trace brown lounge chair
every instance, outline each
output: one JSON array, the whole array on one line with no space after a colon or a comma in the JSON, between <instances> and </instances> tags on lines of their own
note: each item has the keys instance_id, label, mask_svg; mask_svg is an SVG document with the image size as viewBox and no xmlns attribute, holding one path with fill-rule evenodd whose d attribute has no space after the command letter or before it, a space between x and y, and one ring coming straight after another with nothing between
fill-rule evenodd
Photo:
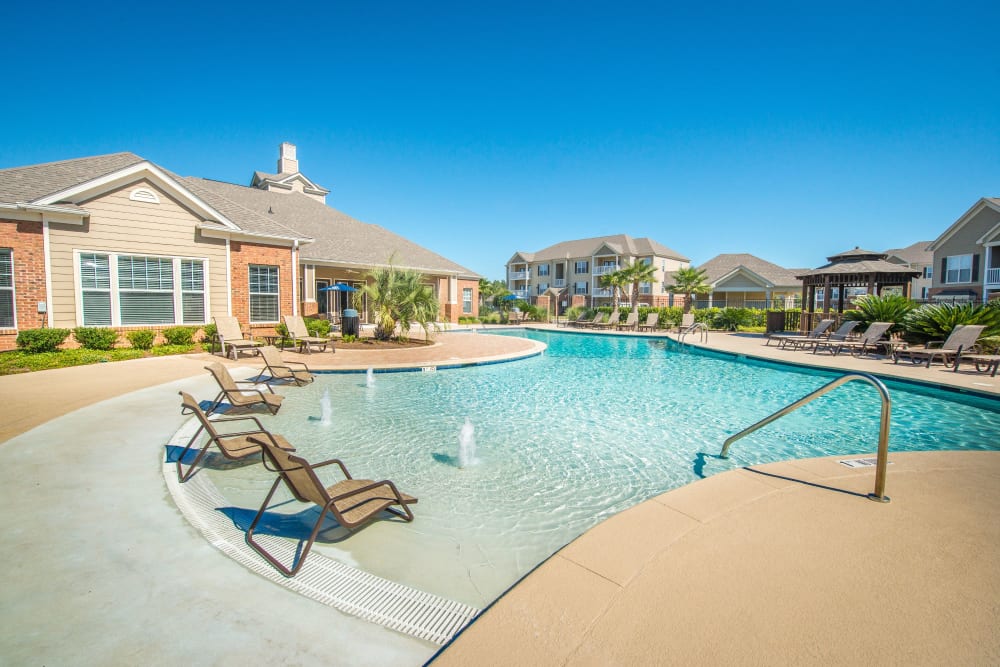
<instances>
[{"instance_id":1,"label":"brown lounge chair","mask_svg":"<svg viewBox=\"0 0 1000 667\"><path fill-rule=\"evenodd\" d=\"M252 407L258 405L264 405L272 414L276 414L285 396L275 394L270 386L265 384L266 392L256 387L242 389L237 385L242 384L258 385L259 384L249 380L241 381L234 380L228 370L217 362L205 367L213 376L220 387L220 392L215 398L211 406L205 413L212 415L226 399L233 407Z\"/></svg>"},{"instance_id":2,"label":"brown lounge chair","mask_svg":"<svg viewBox=\"0 0 1000 667\"><path fill-rule=\"evenodd\" d=\"M260 355L265 365L255 377L250 379L251 382L263 382L268 383L277 381L286 382L293 382L297 387L313 382L315 377L304 363L284 360L281 356L280 351L273 346L264 346L259 349ZM264 380L265 374L268 379Z\"/></svg>"},{"instance_id":3,"label":"brown lounge chair","mask_svg":"<svg viewBox=\"0 0 1000 667\"><path fill-rule=\"evenodd\" d=\"M199 428L194 434L176 461L176 466L179 482L182 483L188 480L202 460L210 446L214 444L228 460L241 460L261 452L260 446L249 441L249 436L256 436L269 439L274 445L282 449L293 450L292 446L280 435L272 434L263 428L259 420L252 416L233 417L210 420L194 398L185 392L178 392L182 398L182 414L194 414L200 422ZM218 433L215 425L251 421L256 425L256 429L237 432ZM182 468L183 461L198 439L203 430L209 437L185 472Z\"/></svg>"},{"instance_id":4,"label":"brown lounge chair","mask_svg":"<svg viewBox=\"0 0 1000 667\"><path fill-rule=\"evenodd\" d=\"M645 324L639 324L637 328L638 331L651 331L655 330L658 324L659 312L652 312L647 315L647 318Z\"/></svg>"},{"instance_id":5,"label":"brown lounge chair","mask_svg":"<svg viewBox=\"0 0 1000 667\"><path fill-rule=\"evenodd\" d=\"M591 328L600 329L609 329L618 325L620 320L620 313L618 309L614 309L610 314L608 320L604 322L598 322L591 325Z\"/></svg>"},{"instance_id":6,"label":"brown lounge chair","mask_svg":"<svg viewBox=\"0 0 1000 667\"><path fill-rule=\"evenodd\" d=\"M953 371L957 372L962 361L967 361L973 363L977 372L990 372L990 377L996 377L998 370L1000 370L1000 355L996 354L981 354L977 353L971 354L962 353L956 360Z\"/></svg>"},{"instance_id":7,"label":"brown lounge chair","mask_svg":"<svg viewBox=\"0 0 1000 667\"><path fill-rule=\"evenodd\" d=\"M783 347L788 339L798 340L807 339L820 339L834 323L834 319L822 319L813 330L804 336L800 334L782 333L776 333L768 334L766 338L765 347L773 340L777 341L779 348Z\"/></svg>"},{"instance_id":8,"label":"brown lounge chair","mask_svg":"<svg viewBox=\"0 0 1000 667\"><path fill-rule=\"evenodd\" d=\"M908 346L896 351L893 356L896 364L903 355L915 364L926 362L926 366L929 368L933 360L939 357L946 368L950 366L963 352L971 353L974 345L986 327L982 325L957 325L944 342L932 341L923 346Z\"/></svg>"},{"instance_id":9,"label":"brown lounge chair","mask_svg":"<svg viewBox=\"0 0 1000 667\"><path fill-rule=\"evenodd\" d=\"M617 330L635 330L638 325L638 312L629 312L625 322L617 325Z\"/></svg>"},{"instance_id":10,"label":"brown lounge chair","mask_svg":"<svg viewBox=\"0 0 1000 667\"><path fill-rule=\"evenodd\" d=\"M779 347L805 350L810 347L814 347L820 344L827 345L834 342L846 341L853 331L853 330L860 322L848 320L842 323L840 327L826 338L794 337L785 338Z\"/></svg>"},{"instance_id":11,"label":"brown lounge chair","mask_svg":"<svg viewBox=\"0 0 1000 667\"><path fill-rule=\"evenodd\" d=\"M574 323L574 326L578 326L584 328L595 326L601 324L604 318L604 314L602 312L598 311L594 316L592 320L585 320Z\"/></svg>"},{"instance_id":12,"label":"brown lounge chair","mask_svg":"<svg viewBox=\"0 0 1000 667\"><path fill-rule=\"evenodd\" d=\"M852 356L860 357L877 351L879 345L887 331L893 326L893 322L872 322L857 341L818 341L814 347L813 354L817 353L821 349L826 348L835 356L845 349L849 350Z\"/></svg>"},{"instance_id":13,"label":"brown lounge chair","mask_svg":"<svg viewBox=\"0 0 1000 667\"><path fill-rule=\"evenodd\" d=\"M691 329L695 323L695 317L694 313L686 313L682 315L681 322L676 326L675 333L678 334L683 333Z\"/></svg>"},{"instance_id":14,"label":"brown lounge chair","mask_svg":"<svg viewBox=\"0 0 1000 667\"><path fill-rule=\"evenodd\" d=\"M327 338L310 336L303 317L298 315L285 315L283 319L289 335L293 342L293 346L298 344L300 352L308 354L312 352L312 347L317 346L319 351L323 351L329 346L332 352L335 352L331 339Z\"/></svg>"},{"instance_id":15,"label":"brown lounge chair","mask_svg":"<svg viewBox=\"0 0 1000 667\"><path fill-rule=\"evenodd\" d=\"M232 316L217 316L213 317L223 356L230 356L229 352L235 361L240 351L248 351L256 353L256 349L262 343L244 337L237 318Z\"/></svg>"},{"instance_id":16,"label":"brown lounge chair","mask_svg":"<svg viewBox=\"0 0 1000 667\"><path fill-rule=\"evenodd\" d=\"M576 320L566 320L566 321L557 323L557 326L562 327L578 326L582 325L586 317L586 311L581 311Z\"/></svg>"},{"instance_id":17,"label":"brown lounge chair","mask_svg":"<svg viewBox=\"0 0 1000 667\"><path fill-rule=\"evenodd\" d=\"M265 466L279 473L245 535L247 543L286 576L294 576L303 565L323 525L326 515L330 513L343 528L352 531L376 519L383 510L410 522L414 517L408 505L418 502L416 498L400 492L392 481L386 480L353 479L342 462L335 458L315 465L274 445L268 440L251 436L250 441L262 447ZM283 481L297 501L314 503L322 508L307 542L297 550L301 552L290 568L284 565L254 539L254 533L276 490ZM326 488L315 473L316 469L334 463L338 465L345 479Z\"/></svg>"}]
</instances>

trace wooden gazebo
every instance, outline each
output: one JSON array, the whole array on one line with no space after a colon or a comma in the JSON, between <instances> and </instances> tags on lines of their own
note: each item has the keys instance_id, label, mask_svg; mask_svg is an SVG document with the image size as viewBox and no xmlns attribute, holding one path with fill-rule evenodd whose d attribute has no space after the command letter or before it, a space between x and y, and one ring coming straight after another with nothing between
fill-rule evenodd
<instances>
[{"instance_id":1,"label":"wooden gazebo","mask_svg":"<svg viewBox=\"0 0 1000 667\"><path fill-rule=\"evenodd\" d=\"M804 313L810 311L815 303L816 291L820 286L824 289L823 314L829 314L833 305L830 297L832 288L838 288L836 311L840 313L844 312L846 287L865 287L866 294L881 295L887 287L900 287L903 295L909 297L912 278L919 276L920 272L887 261L887 254L857 248L828 257L828 264L796 276L802 283L802 305Z\"/></svg>"}]
</instances>

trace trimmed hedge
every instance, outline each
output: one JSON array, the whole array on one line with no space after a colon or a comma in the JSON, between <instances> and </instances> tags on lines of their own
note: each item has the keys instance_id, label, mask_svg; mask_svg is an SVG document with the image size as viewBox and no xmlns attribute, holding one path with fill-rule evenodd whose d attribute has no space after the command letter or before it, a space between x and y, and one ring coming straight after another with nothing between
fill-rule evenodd
<instances>
[{"instance_id":1,"label":"trimmed hedge","mask_svg":"<svg viewBox=\"0 0 1000 667\"><path fill-rule=\"evenodd\" d=\"M73 331L74 338L85 349L105 351L110 350L114 348L118 338L118 334L116 330L108 327L76 327Z\"/></svg>"},{"instance_id":2,"label":"trimmed hedge","mask_svg":"<svg viewBox=\"0 0 1000 667\"><path fill-rule=\"evenodd\" d=\"M174 326L163 330L162 333L164 337L169 345L193 345L193 337L197 328L185 326Z\"/></svg>"},{"instance_id":3,"label":"trimmed hedge","mask_svg":"<svg viewBox=\"0 0 1000 667\"><path fill-rule=\"evenodd\" d=\"M141 350L148 350L152 348L157 334L151 330L135 330L127 333L126 335L133 348Z\"/></svg>"},{"instance_id":4,"label":"trimmed hedge","mask_svg":"<svg viewBox=\"0 0 1000 667\"><path fill-rule=\"evenodd\" d=\"M23 350L30 353L55 352L70 334L70 329L50 328L42 328L40 329L32 329L20 331L16 339L16 343L19 349Z\"/></svg>"}]
</instances>

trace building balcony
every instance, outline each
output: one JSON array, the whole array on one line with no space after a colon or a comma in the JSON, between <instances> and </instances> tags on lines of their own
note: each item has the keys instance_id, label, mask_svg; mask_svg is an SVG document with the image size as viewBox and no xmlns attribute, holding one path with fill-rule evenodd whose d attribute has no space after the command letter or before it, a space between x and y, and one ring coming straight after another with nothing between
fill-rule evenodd
<instances>
[{"instance_id":1,"label":"building balcony","mask_svg":"<svg viewBox=\"0 0 1000 667\"><path fill-rule=\"evenodd\" d=\"M566 286L566 280L564 279L558 279L558 278L553 281L553 286L557 288L562 288Z\"/></svg>"},{"instance_id":2,"label":"building balcony","mask_svg":"<svg viewBox=\"0 0 1000 667\"><path fill-rule=\"evenodd\" d=\"M512 289L510 293L521 299L528 300L530 292L526 289Z\"/></svg>"},{"instance_id":3,"label":"building balcony","mask_svg":"<svg viewBox=\"0 0 1000 667\"><path fill-rule=\"evenodd\" d=\"M606 265L604 266L595 266L593 269L593 275L596 276L606 275L615 272L620 268L616 265Z\"/></svg>"},{"instance_id":4,"label":"building balcony","mask_svg":"<svg viewBox=\"0 0 1000 667\"><path fill-rule=\"evenodd\" d=\"M597 288L593 290L592 296L596 298L610 298L612 295L612 290L607 288Z\"/></svg>"},{"instance_id":5,"label":"building balcony","mask_svg":"<svg viewBox=\"0 0 1000 667\"><path fill-rule=\"evenodd\" d=\"M995 268L990 268L986 269L984 277L984 285L994 288L1000 286L1000 267Z\"/></svg>"},{"instance_id":6,"label":"building balcony","mask_svg":"<svg viewBox=\"0 0 1000 667\"><path fill-rule=\"evenodd\" d=\"M526 280L530 279L530 270L523 270L509 273L509 280Z\"/></svg>"}]
</instances>

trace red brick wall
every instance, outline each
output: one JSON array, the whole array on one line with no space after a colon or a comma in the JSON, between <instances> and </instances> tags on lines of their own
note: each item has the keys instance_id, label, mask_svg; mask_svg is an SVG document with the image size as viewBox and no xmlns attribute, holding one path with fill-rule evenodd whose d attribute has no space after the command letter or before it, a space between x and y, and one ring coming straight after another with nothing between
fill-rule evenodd
<instances>
[{"instance_id":1,"label":"red brick wall","mask_svg":"<svg viewBox=\"0 0 1000 667\"><path fill-rule=\"evenodd\" d=\"M16 321L19 330L39 328L46 324L46 315L38 312L38 302L46 301L44 254L42 228L42 222L0 220L0 248L12 248L14 275ZM16 347L17 329L0 329L0 350L10 350Z\"/></svg>"},{"instance_id":2,"label":"red brick wall","mask_svg":"<svg viewBox=\"0 0 1000 667\"><path fill-rule=\"evenodd\" d=\"M292 255L291 248L236 241L230 242L232 280L232 313L239 321L246 333L273 330L273 324L256 324L250 328L249 283L249 266L253 264L277 266L279 274L279 316L292 314L293 275L292 268Z\"/></svg>"}]
</instances>

